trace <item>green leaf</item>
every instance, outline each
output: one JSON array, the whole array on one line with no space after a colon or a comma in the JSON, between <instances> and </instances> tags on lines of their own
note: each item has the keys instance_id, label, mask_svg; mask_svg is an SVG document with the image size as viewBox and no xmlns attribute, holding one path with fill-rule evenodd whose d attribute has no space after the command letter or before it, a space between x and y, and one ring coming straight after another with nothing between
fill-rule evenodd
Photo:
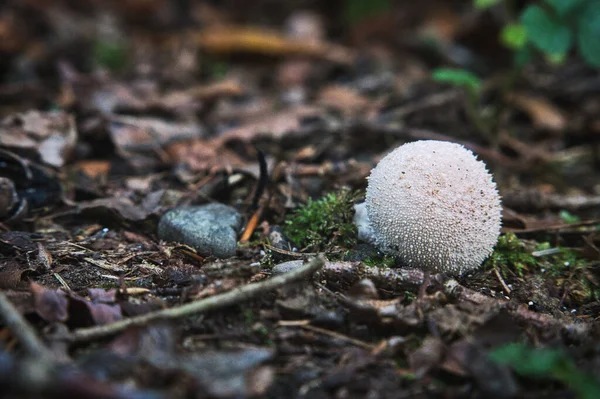
<instances>
[{"instance_id":1,"label":"green leaf","mask_svg":"<svg viewBox=\"0 0 600 399\"><path fill-rule=\"evenodd\" d=\"M346 21L351 24L355 24L360 22L369 17L385 13L391 9L391 5L389 0L345 0L344 17Z\"/></svg>"},{"instance_id":2,"label":"green leaf","mask_svg":"<svg viewBox=\"0 0 600 399\"><path fill-rule=\"evenodd\" d=\"M587 2L587 0L545 0L545 3L549 5L555 12L561 18L566 16L572 12L577 8Z\"/></svg>"},{"instance_id":3,"label":"green leaf","mask_svg":"<svg viewBox=\"0 0 600 399\"><path fill-rule=\"evenodd\" d=\"M457 87L464 87L477 92L481 86L481 80L477 76L470 72L462 69L440 68L433 71L432 75L432 79L437 82L450 84Z\"/></svg>"},{"instance_id":4,"label":"green leaf","mask_svg":"<svg viewBox=\"0 0 600 399\"><path fill-rule=\"evenodd\" d=\"M530 42L541 51L545 53L554 55L561 54L566 54L570 48L572 43L572 34L568 26L556 17L548 15L541 7L533 5L527 7L521 15L521 21L525 28Z\"/></svg>"},{"instance_id":5,"label":"green leaf","mask_svg":"<svg viewBox=\"0 0 600 399\"><path fill-rule=\"evenodd\" d=\"M474 0L473 3L474 8L481 10L487 9L492 7L501 2L503 0Z\"/></svg>"},{"instance_id":6,"label":"green leaf","mask_svg":"<svg viewBox=\"0 0 600 399\"><path fill-rule=\"evenodd\" d=\"M123 69L127 65L128 59L128 54L127 49L124 43L116 41L103 41L99 40L94 42L92 52L94 61L96 64L113 71L118 71Z\"/></svg>"},{"instance_id":7,"label":"green leaf","mask_svg":"<svg viewBox=\"0 0 600 399\"><path fill-rule=\"evenodd\" d=\"M559 213L560 218L566 223L576 223L581 221L581 219L577 216L572 214L566 210L561 210Z\"/></svg>"},{"instance_id":8,"label":"green leaf","mask_svg":"<svg viewBox=\"0 0 600 399\"><path fill-rule=\"evenodd\" d=\"M527 36L527 32L525 28L522 24L507 24L503 29L501 33L501 42L507 47L514 50L521 49L526 45L528 37Z\"/></svg>"},{"instance_id":9,"label":"green leaf","mask_svg":"<svg viewBox=\"0 0 600 399\"><path fill-rule=\"evenodd\" d=\"M534 50L532 46L526 46L522 48L515 51L513 63L516 68L522 68L526 66L534 57Z\"/></svg>"},{"instance_id":10,"label":"green leaf","mask_svg":"<svg viewBox=\"0 0 600 399\"><path fill-rule=\"evenodd\" d=\"M496 362L510 366L516 372L524 376L543 378L553 378L560 381L571 388L582 399L594 399L600 398L600 384L593 376L578 370L573 361L562 350L548 348L536 349L525 345L521 343L512 343L497 348L490 353L490 357Z\"/></svg>"},{"instance_id":11,"label":"green leaf","mask_svg":"<svg viewBox=\"0 0 600 399\"><path fill-rule=\"evenodd\" d=\"M596 1L597 2L591 2L578 14L577 29L577 40L578 50L581 55L588 64L594 67L600 67L600 3Z\"/></svg>"},{"instance_id":12,"label":"green leaf","mask_svg":"<svg viewBox=\"0 0 600 399\"><path fill-rule=\"evenodd\" d=\"M519 374L539 376L549 375L556 366L557 362L561 359L562 354L555 350L536 350L520 343L511 343L496 349L490 355L492 359L499 363L509 365Z\"/></svg>"}]
</instances>

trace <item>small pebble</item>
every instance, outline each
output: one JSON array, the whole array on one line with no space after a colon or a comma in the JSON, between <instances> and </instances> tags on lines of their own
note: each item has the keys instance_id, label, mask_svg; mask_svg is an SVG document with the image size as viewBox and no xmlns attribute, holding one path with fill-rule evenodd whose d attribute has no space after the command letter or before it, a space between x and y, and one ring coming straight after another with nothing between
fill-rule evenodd
<instances>
[{"instance_id":1,"label":"small pebble","mask_svg":"<svg viewBox=\"0 0 600 399\"><path fill-rule=\"evenodd\" d=\"M303 265L304 261L302 260L292 260L294 261L290 261L278 264L272 268L272 274L274 275L278 275L290 272Z\"/></svg>"},{"instance_id":2,"label":"small pebble","mask_svg":"<svg viewBox=\"0 0 600 399\"><path fill-rule=\"evenodd\" d=\"M236 255L237 243L237 236L242 226L242 218L235 208L222 204L209 204L200 206L175 208L163 215L158 226L158 235L161 240L186 244L196 249L203 256L214 256L218 258L228 258Z\"/></svg>"}]
</instances>

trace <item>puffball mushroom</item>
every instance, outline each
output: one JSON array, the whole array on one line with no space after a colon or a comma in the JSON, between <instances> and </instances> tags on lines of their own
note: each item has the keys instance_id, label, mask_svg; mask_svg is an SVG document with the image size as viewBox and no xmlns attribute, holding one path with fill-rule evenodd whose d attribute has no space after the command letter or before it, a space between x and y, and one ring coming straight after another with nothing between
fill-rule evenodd
<instances>
[{"instance_id":1,"label":"puffball mushroom","mask_svg":"<svg viewBox=\"0 0 600 399\"><path fill-rule=\"evenodd\" d=\"M431 140L424 140L404 144L385 156L371 172L366 193L366 204L369 221L375 233L376 243L382 251L398 256L408 266L431 271L458 274L477 268L491 253L500 233L501 221L501 201L494 181L485 164L463 146L455 143Z\"/></svg>"}]
</instances>

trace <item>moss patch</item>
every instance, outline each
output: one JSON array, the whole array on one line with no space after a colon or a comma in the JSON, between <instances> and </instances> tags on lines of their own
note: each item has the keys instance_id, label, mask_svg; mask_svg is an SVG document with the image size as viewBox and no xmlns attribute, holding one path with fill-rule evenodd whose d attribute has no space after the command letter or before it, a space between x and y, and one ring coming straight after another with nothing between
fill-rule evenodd
<instances>
[{"instance_id":1,"label":"moss patch","mask_svg":"<svg viewBox=\"0 0 600 399\"><path fill-rule=\"evenodd\" d=\"M357 229L353 222L354 210L353 206L360 196L358 192L354 192L347 189L342 189L336 192L332 192L317 200L309 199L307 203L296 210L284 224L284 233L302 249L313 251L323 251L337 247L350 248L356 244L357 236Z\"/></svg>"},{"instance_id":2,"label":"moss patch","mask_svg":"<svg viewBox=\"0 0 600 399\"><path fill-rule=\"evenodd\" d=\"M567 306L576 307L586 303L600 299L600 285L595 279L591 269L593 263L584 257L580 250L561 247L552 248L548 242L541 243L519 240L514 233L508 233L500 237L494 252L484 265L486 269L497 268L508 283L517 280L531 278L535 276L542 278L550 288L554 297L560 298L562 303ZM537 252L536 256L532 255Z\"/></svg>"}]
</instances>

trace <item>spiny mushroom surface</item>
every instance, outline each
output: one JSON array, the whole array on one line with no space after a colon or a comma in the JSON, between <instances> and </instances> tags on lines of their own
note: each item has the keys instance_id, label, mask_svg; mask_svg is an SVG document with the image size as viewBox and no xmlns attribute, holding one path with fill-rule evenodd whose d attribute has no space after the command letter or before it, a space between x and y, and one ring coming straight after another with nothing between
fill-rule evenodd
<instances>
[{"instance_id":1,"label":"spiny mushroom surface","mask_svg":"<svg viewBox=\"0 0 600 399\"><path fill-rule=\"evenodd\" d=\"M385 156L371 172L366 193L367 212L380 249L397 256L408 266L439 272L458 274L477 268L491 253L500 233L501 221L501 211L500 198L494 181L483 162L478 160L474 154L459 144L432 140L424 140L404 144Z\"/></svg>"}]
</instances>

